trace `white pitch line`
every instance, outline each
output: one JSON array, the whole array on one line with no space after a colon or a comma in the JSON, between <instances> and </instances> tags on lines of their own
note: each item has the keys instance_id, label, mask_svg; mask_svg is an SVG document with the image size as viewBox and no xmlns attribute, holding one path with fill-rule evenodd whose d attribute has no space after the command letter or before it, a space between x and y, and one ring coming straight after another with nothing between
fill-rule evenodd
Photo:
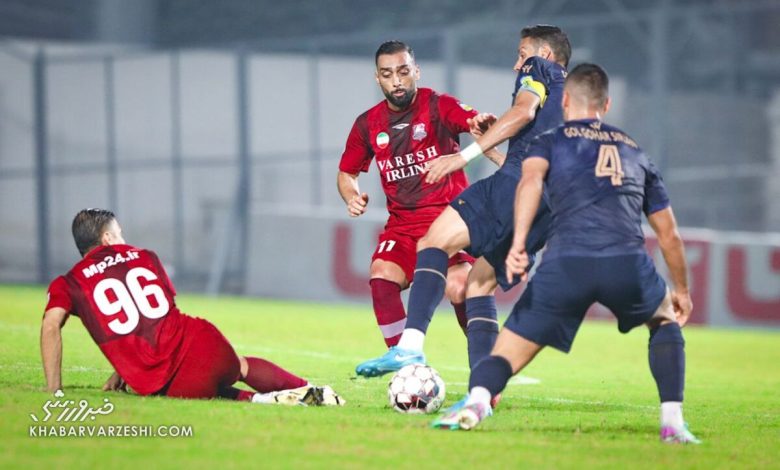
<instances>
[{"instance_id":1,"label":"white pitch line","mask_svg":"<svg viewBox=\"0 0 780 470\"><path fill-rule=\"evenodd\" d=\"M261 352L270 353L288 354L315 358L335 360L335 361L356 363L360 361L359 359L322 352L312 351L306 351L290 349L283 349L253 345L252 346L241 344L234 344L234 348L237 349ZM522 375L519 375L510 380L509 385L533 385L541 383L540 379L535 378ZM438 370L467 373L471 370L467 367L459 366L437 365L434 368ZM468 385L468 383L462 382L451 382L452 385Z\"/></svg>"},{"instance_id":2,"label":"white pitch line","mask_svg":"<svg viewBox=\"0 0 780 470\"><path fill-rule=\"evenodd\" d=\"M71 366L62 368L63 371L70 372L112 372L111 369L98 368L82 366ZM42 368L40 365L36 366L24 364L11 364L9 365L0 365L0 369L11 370L41 370Z\"/></svg>"}]
</instances>

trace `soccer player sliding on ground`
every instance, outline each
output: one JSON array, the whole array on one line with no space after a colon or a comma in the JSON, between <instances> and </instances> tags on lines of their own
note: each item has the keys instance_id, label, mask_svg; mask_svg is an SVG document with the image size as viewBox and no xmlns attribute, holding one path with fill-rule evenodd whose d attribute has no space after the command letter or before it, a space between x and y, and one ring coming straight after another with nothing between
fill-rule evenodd
<instances>
[{"instance_id":1,"label":"soccer player sliding on ground","mask_svg":"<svg viewBox=\"0 0 780 470\"><path fill-rule=\"evenodd\" d=\"M410 286L417 257L417 243L435 219L467 185L466 174L460 169L437 183L425 183L424 169L439 156L459 150L459 134L469 132L476 136L481 135L480 127L485 128L496 119L493 115L481 114L451 96L426 88L417 88L420 73L412 48L400 41L389 41L380 45L375 55L375 78L386 98L356 118L339 165L338 189L351 217L359 217L367 211L368 195L361 192L358 183L359 173L368 171L372 160L376 161L390 216L380 236L370 266L370 286L376 320L387 347L396 346L406 322L406 315L400 292ZM462 251L455 250L445 262L446 293L453 306L462 329L466 330L464 298L466 278L474 259ZM499 165L504 161L504 155L494 150L487 156Z\"/></svg>"},{"instance_id":2,"label":"soccer player sliding on ground","mask_svg":"<svg viewBox=\"0 0 780 470\"><path fill-rule=\"evenodd\" d=\"M75 216L72 226L74 240L83 258L66 274L55 279L49 287L49 298L42 321L40 344L47 389L52 392L61 389L62 336L61 330L70 314L78 316L93 339L115 370L103 390L120 390L129 387L140 395L159 395L181 398L224 398L261 403L320 405L341 405L345 403L329 386L317 387L264 359L237 355L225 337L208 321L181 313L174 302L175 290L156 253L126 244L120 226L112 212L99 209L84 209ZM231 385L240 380L256 391L239 390Z\"/></svg>"},{"instance_id":3,"label":"soccer player sliding on ground","mask_svg":"<svg viewBox=\"0 0 780 470\"><path fill-rule=\"evenodd\" d=\"M506 260L506 276L526 273L530 262L527 247L527 237L545 186L552 210L553 225L545 254L534 276L508 318L489 357L482 360L472 370L465 404L452 408L432 426L447 429L472 429L493 412L489 401L503 390L511 376L519 372L547 345L567 353L588 308L597 301L610 309L617 318L619 331L624 333L644 323L650 329L649 365L657 386L661 403L661 441L673 443L700 443L683 421L682 408L685 371L684 341L681 329L688 321L692 308L688 286L686 257L664 184L656 169L639 147L626 133L601 121L609 108L608 77L602 68L593 64L580 64L566 78L562 102L565 124L542 135L533 143L523 164L523 172L515 203L515 228L512 246ZM645 250L641 221L644 212L657 237L670 274L673 290L669 290Z\"/></svg>"},{"instance_id":4,"label":"soccer player sliding on ground","mask_svg":"<svg viewBox=\"0 0 780 470\"><path fill-rule=\"evenodd\" d=\"M508 152L504 163L496 173L475 183L455 198L441 213L417 244L417 261L408 304L408 318L398 345L382 356L359 364L355 371L360 375L372 377L395 371L408 364L425 362L423 347L428 326L445 290L448 258L465 249L472 255L480 257L468 275L466 294L467 335L469 362L471 367L490 352L499 331L494 293L498 284L506 291L521 281L519 276L509 280L504 274L504 260L511 244L514 193L520 176L522 158L527 154L528 145L536 135L560 125L563 121L560 102L571 46L565 33L555 26L539 25L522 29L515 69L517 73L512 106L470 146L455 154L441 157L431 162L426 175L427 183L436 183L453 171L458 172L472 159L509 139ZM528 251L534 253L545 245L549 224L549 210L543 203L529 238Z\"/></svg>"}]
</instances>

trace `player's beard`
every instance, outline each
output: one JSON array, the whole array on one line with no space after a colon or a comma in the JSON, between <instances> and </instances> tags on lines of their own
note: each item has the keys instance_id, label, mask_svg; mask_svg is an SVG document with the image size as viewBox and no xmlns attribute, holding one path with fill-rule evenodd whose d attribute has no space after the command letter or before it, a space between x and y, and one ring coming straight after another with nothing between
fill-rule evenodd
<instances>
[{"instance_id":1,"label":"player's beard","mask_svg":"<svg viewBox=\"0 0 780 470\"><path fill-rule=\"evenodd\" d=\"M412 102L416 93L416 89L411 90L407 89L404 89L404 95L400 97L393 95L393 91L383 91L386 98L391 104L400 109L406 109Z\"/></svg>"}]
</instances>

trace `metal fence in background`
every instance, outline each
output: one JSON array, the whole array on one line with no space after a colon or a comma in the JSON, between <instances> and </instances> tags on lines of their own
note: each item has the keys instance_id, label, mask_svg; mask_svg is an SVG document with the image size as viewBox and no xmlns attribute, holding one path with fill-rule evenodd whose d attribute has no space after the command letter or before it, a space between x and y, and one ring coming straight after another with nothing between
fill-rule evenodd
<instances>
[{"instance_id":1,"label":"metal fence in background","mask_svg":"<svg viewBox=\"0 0 780 470\"><path fill-rule=\"evenodd\" d=\"M253 207L341 209L334 177L344 140L355 117L382 98L372 78L374 49L390 36L355 34L294 41L271 41L210 49L161 51L97 48L90 46L5 42L0 52L0 281L45 283L77 260L69 232L71 217L82 207L101 206L117 211L130 242L155 249L168 264L179 287L246 293L247 252L266 227L249 228ZM772 77L780 76L780 52L756 32L771 28L771 18L780 18L780 2L750 1L674 8L672 2L661 0L648 9L627 11L618 1L606 2L611 8L573 17L557 13L548 18L523 18L500 24L473 24L432 31L394 31L392 36L413 44L423 71L423 85L449 92L484 110L500 114L509 106L519 27L539 22L560 24L569 33L574 49L573 63L587 60L603 64L612 75L615 111L609 120L629 131L663 168L681 225L729 230L780 231L780 205L776 180L780 178L780 131L780 98L773 101ZM373 196L373 210L382 211L382 195L374 172L360 178ZM470 169L474 178L493 170L485 164Z\"/></svg>"}]
</instances>

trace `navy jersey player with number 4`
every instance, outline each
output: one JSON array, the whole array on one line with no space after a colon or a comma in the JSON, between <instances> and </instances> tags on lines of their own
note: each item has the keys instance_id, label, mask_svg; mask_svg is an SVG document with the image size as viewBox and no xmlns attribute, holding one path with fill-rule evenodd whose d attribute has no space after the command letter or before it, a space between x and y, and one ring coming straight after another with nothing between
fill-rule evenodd
<instances>
[{"instance_id":1,"label":"navy jersey player with number 4","mask_svg":"<svg viewBox=\"0 0 780 470\"><path fill-rule=\"evenodd\" d=\"M506 276L521 274L525 277L529 263L527 237L542 196L542 189L545 184L552 212L552 225L545 255L534 276L504 325L490 356L481 361L472 371L466 403L451 410L432 426L449 429L471 429L491 413L490 399L503 390L511 376L523 369L546 345L567 353L588 308L597 301L611 310L618 320L618 330L624 333L644 323L650 330L649 353L650 368L659 392L661 404L661 438L664 442L699 443L683 422L682 409L685 368L684 340L681 330L690 316L692 304L688 289L686 260L683 245L662 179L655 168L635 142L622 131L601 121L609 106L607 74L595 64L580 64L567 76L563 96L564 125L538 137L529 149L515 201L515 229L512 246L506 260ZM657 236L673 282L670 292L645 250L641 219L643 212Z\"/></svg>"}]
</instances>

